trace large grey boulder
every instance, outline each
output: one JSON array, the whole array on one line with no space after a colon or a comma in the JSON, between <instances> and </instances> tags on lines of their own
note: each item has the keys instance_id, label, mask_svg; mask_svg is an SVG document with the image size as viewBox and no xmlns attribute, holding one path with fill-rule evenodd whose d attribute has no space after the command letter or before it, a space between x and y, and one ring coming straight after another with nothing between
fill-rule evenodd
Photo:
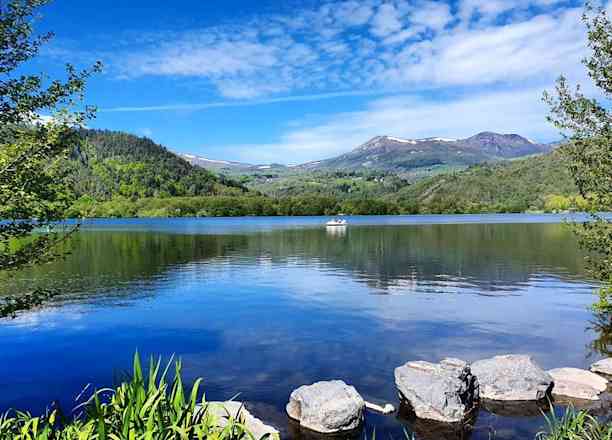
<instances>
[{"instance_id":1,"label":"large grey boulder","mask_svg":"<svg viewBox=\"0 0 612 440\"><path fill-rule=\"evenodd\" d=\"M363 422L365 403L363 399L354 388L339 380L317 382L311 385L305 385L298 388L291 393L289 402L286 407L287 415L299 423L301 427L320 433L339 433L358 429Z\"/></svg>"},{"instance_id":2,"label":"large grey boulder","mask_svg":"<svg viewBox=\"0 0 612 440\"><path fill-rule=\"evenodd\" d=\"M553 394L557 396L562 396L584 400L599 400L599 396L602 392L606 391L608 382L605 378L589 371L576 368L559 368L547 371L552 377L554 381L554 385Z\"/></svg>"},{"instance_id":3,"label":"large grey boulder","mask_svg":"<svg viewBox=\"0 0 612 440\"><path fill-rule=\"evenodd\" d=\"M271 440L280 440L280 436L279 431L275 428L266 424L259 419L253 416L246 408L242 402L232 401L215 401L207 403L207 411L216 417L218 426L223 427L227 425L229 418L240 421L254 437L256 440L260 439L267 434Z\"/></svg>"},{"instance_id":4,"label":"large grey boulder","mask_svg":"<svg viewBox=\"0 0 612 440\"><path fill-rule=\"evenodd\" d=\"M549 395L554 385L553 378L535 363L529 355L510 355L497 356L475 362L471 366L472 372L478 379L480 386L480 394L481 398L492 400L513 401L538 401Z\"/></svg>"},{"instance_id":5,"label":"large grey boulder","mask_svg":"<svg viewBox=\"0 0 612 440\"><path fill-rule=\"evenodd\" d=\"M594 373L603 374L608 376L612 376L612 358L609 358L598 361L591 365L591 369Z\"/></svg>"},{"instance_id":6,"label":"large grey boulder","mask_svg":"<svg viewBox=\"0 0 612 440\"><path fill-rule=\"evenodd\" d=\"M479 397L478 382L472 373L467 363L456 359L444 359L438 364L421 361L409 362L395 369L395 382L401 398L408 402L418 418L438 421L448 423L455 423L464 420L475 405Z\"/></svg>"}]
</instances>

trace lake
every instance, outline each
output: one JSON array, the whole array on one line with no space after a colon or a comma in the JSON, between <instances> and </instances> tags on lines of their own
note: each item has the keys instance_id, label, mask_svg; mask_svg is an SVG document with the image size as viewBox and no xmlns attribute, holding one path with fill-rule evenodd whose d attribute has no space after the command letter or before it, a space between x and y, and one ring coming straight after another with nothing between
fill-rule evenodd
<instances>
[{"instance_id":1,"label":"lake","mask_svg":"<svg viewBox=\"0 0 612 440\"><path fill-rule=\"evenodd\" d=\"M561 216L548 215L350 217L347 230L325 230L325 218L267 218L88 220L73 243L73 251L65 260L21 273L17 279L2 281L5 290L30 288L35 285L61 287L66 293L49 306L0 323L0 412L13 407L40 412L53 400L69 411L85 383L100 387L112 385L129 369L136 348L143 356L176 354L182 359L186 378L204 377L208 400L228 399L239 393L256 414L288 433L284 407L291 391L300 385L338 377L355 386L368 401L398 403L392 370L410 360L436 361L451 356L471 361L504 353L530 353L544 368L585 367L604 356L607 335L599 331L588 307L594 300L594 284L586 277L582 254ZM545 425L542 417L532 415L511 417L480 410L470 439L488 439L492 431L496 439L531 438ZM376 436L401 438L403 426L417 430L418 438L437 438L424 425L368 412L366 430L376 429Z\"/></svg>"}]
</instances>

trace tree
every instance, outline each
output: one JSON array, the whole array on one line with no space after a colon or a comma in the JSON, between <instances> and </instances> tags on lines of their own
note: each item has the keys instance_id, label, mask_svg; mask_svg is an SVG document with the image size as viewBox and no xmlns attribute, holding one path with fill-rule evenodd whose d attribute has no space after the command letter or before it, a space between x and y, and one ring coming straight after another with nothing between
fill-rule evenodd
<instances>
[{"instance_id":1,"label":"tree","mask_svg":"<svg viewBox=\"0 0 612 440\"><path fill-rule=\"evenodd\" d=\"M19 74L26 63L37 55L41 46L52 38L52 34L35 35L33 26L37 18L37 11L50 0L0 0L0 220L0 271L13 271L29 265L45 262L58 256L58 246L69 238L76 228L58 225L72 200L70 186L65 175L65 161L78 142L77 129L93 116L94 109L81 104L87 78L102 68L99 62L87 70L78 71L71 65L66 65L66 78L62 80L51 80L44 74ZM0 302L0 317L39 302L50 293L38 291Z\"/></svg>"},{"instance_id":2,"label":"tree","mask_svg":"<svg viewBox=\"0 0 612 440\"><path fill-rule=\"evenodd\" d=\"M588 31L588 46L591 54L583 60L589 76L607 104L601 103L594 99L586 97L579 86L572 90L565 77L559 77L554 94L545 93L544 100L551 106L551 114L548 119L563 132L567 139L567 143L562 149L563 154L568 158L570 171L581 194L591 210L592 221L574 226L581 244L588 253L588 264L591 274L603 283L600 293L600 301L594 306L597 310L610 314L612 310L612 223L597 213L612 210L612 115L609 111L612 97L612 22L603 8L596 8L587 3L583 19Z\"/></svg>"}]
</instances>

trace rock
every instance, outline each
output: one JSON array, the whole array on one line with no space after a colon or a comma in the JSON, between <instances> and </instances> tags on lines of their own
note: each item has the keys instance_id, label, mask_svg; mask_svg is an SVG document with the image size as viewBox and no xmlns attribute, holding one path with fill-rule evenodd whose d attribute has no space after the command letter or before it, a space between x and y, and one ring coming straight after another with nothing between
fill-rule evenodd
<instances>
[{"instance_id":1,"label":"rock","mask_svg":"<svg viewBox=\"0 0 612 440\"><path fill-rule=\"evenodd\" d=\"M461 423L447 423L417 418L412 407L405 401L401 401L398 411L398 420L408 428L408 432L414 433L417 440L466 440L471 438L471 432L477 420L478 411L473 411L467 419Z\"/></svg>"},{"instance_id":2,"label":"rock","mask_svg":"<svg viewBox=\"0 0 612 440\"><path fill-rule=\"evenodd\" d=\"M256 440L260 439L265 435L269 435L270 440L280 440L280 435L278 430L266 424L251 414L245 407L243 403L234 401L216 402L208 402L208 411L219 419L219 426L224 427L227 423L228 417L241 421L250 432Z\"/></svg>"},{"instance_id":3,"label":"rock","mask_svg":"<svg viewBox=\"0 0 612 440\"><path fill-rule=\"evenodd\" d=\"M317 382L311 385L305 385L298 388L291 393L290 400L286 407L289 417L299 422L301 427L320 433L336 433L355 430L359 428L363 421L365 404L363 399L354 388L339 380Z\"/></svg>"},{"instance_id":4,"label":"rock","mask_svg":"<svg viewBox=\"0 0 612 440\"><path fill-rule=\"evenodd\" d=\"M551 375L554 381L554 386L553 393L556 395L585 400L599 400L599 394L606 391L608 381L602 377L589 371L575 368L558 368L546 372Z\"/></svg>"},{"instance_id":5,"label":"rock","mask_svg":"<svg viewBox=\"0 0 612 440\"><path fill-rule=\"evenodd\" d=\"M395 412L395 408L392 404L388 403L383 405L379 405L371 402L365 401L365 407L370 410L373 411L386 415L390 414L394 412Z\"/></svg>"},{"instance_id":6,"label":"rock","mask_svg":"<svg viewBox=\"0 0 612 440\"><path fill-rule=\"evenodd\" d=\"M610 376L612 376L612 358L608 358L598 361L591 365L591 371L596 372L594 373L602 374Z\"/></svg>"},{"instance_id":7,"label":"rock","mask_svg":"<svg viewBox=\"0 0 612 440\"><path fill-rule=\"evenodd\" d=\"M478 361L471 365L472 372L478 379L480 386L480 395L483 399L509 401L538 401L549 395L554 385L552 377L538 366L529 355L504 355Z\"/></svg>"},{"instance_id":8,"label":"rock","mask_svg":"<svg viewBox=\"0 0 612 440\"><path fill-rule=\"evenodd\" d=\"M456 359L446 359L437 364L421 361L409 362L395 369L395 382L401 397L409 403L418 418L448 423L455 423L464 420L474 407L479 395L478 383L466 362Z\"/></svg>"}]
</instances>

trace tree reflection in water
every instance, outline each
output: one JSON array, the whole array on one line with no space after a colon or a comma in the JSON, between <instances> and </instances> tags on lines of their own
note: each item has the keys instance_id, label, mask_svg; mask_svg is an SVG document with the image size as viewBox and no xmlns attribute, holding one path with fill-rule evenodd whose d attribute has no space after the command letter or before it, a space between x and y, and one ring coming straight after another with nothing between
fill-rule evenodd
<instances>
[{"instance_id":1,"label":"tree reflection in water","mask_svg":"<svg viewBox=\"0 0 612 440\"><path fill-rule=\"evenodd\" d=\"M612 315L608 314L600 313L594 315L594 319L592 320L588 329L594 332L598 336L590 345L591 352L590 355L596 354L606 357L612 356Z\"/></svg>"}]
</instances>

